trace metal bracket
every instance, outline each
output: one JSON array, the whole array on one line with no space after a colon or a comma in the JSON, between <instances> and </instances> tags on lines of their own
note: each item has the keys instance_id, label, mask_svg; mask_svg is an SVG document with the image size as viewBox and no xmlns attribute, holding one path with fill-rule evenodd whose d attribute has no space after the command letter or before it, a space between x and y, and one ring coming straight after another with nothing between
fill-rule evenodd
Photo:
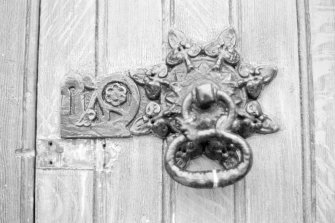
<instances>
[{"instance_id":1,"label":"metal bracket","mask_svg":"<svg viewBox=\"0 0 335 223\"><path fill-rule=\"evenodd\" d=\"M142 68L122 73L116 73L93 80L89 77L78 75L67 75L61 89L62 100L61 115L61 137L66 138L93 138L126 137L137 135L153 134L163 138L168 138L172 140L166 152L165 161L166 170L174 180L184 185L197 188L223 187L234 183L246 175L251 168L252 154L250 147L244 139L254 133L266 134L276 132L279 128L268 116L264 114L257 99L264 87L272 81L277 73L277 68L270 66L255 66L240 61L240 55L236 50L236 31L232 28L227 28L214 41L204 45L197 44L188 39L181 31L171 30L168 35L169 45L173 49L168 53L165 64L159 64L149 68ZM222 169L197 172L186 171L188 162L201 154L221 164Z\"/></svg>"}]
</instances>

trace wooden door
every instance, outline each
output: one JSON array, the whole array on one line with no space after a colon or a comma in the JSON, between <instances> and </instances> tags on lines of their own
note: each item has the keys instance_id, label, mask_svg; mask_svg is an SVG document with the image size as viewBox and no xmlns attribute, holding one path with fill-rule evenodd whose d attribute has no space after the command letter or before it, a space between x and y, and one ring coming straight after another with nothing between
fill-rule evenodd
<instances>
[{"instance_id":1,"label":"wooden door","mask_svg":"<svg viewBox=\"0 0 335 223\"><path fill-rule=\"evenodd\" d=\"M335 65L334 44L334 1L288 1L262 0L252 1L230 0L62 0L53 1L44 0L12 1L0 1L1 32L0 53L0 83L2 90L0 105L2 120L1 128L0 222L109 222L140 223L174 222L178 223L255 222L332 222L335 214L335 205L333 132L334 116L333 70ZM254 154L253 168L245 178L234 185L216 189L194 189L175 183L166 173L163 163L163 155L167 145L163 140L152 136L139 136L121 139L63 139L60 135L60 114L61 98L60 89L65 75L72 74L97 78L107 74L162 63L168 53L168 31L173 28L180 30L196 42L204 43L214 39L223 29L230 26L234 27L238 34L238 49L244 61L254 64L270 64L278 67L278 74L275 81L264 92L260 100L264 109L280 126L280 131L271 135L255 135L248 139ZM208 167L215 164L199 159L190 164L193 169Z\"/></svg>"}]
</instances>

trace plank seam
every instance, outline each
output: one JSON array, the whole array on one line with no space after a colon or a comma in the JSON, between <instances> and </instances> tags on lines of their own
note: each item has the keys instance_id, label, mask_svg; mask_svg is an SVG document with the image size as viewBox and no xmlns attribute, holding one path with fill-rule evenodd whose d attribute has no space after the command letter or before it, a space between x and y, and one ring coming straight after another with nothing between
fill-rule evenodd
<instances>
[{"instance_id":1,"label":"plank seam","mask_svg":"<svg viewBox=\"0 0 335 223\"><path fill-rule=\"evenodd\" d=\"M97 157L97 140L93 140L92 146L94 147L95 160L93 170L92 168L93 174L93 188L92 205L93 209L92 214L93 223L99 222L98 212L99 206L97 203L100 197L100 189L98 192L98 183L101 183L101 177L102 171L97 171L96 161ZM96 0L95 3L95 41L94 39L95 45L95 50L94 61L95 71L94 76L96 79L101 68L100 65L99 61L100 57L100 37L99 32L101 28L99 24L100 24L100 7L99 0Z\"/></svg>"},{"instance_id":2,"label":"plank seam","mask_svg":"<svg viewBox=\"0 0 335 223\"><path fill-rule=\"evenodd\" d=\"M246 222L247 217L246 214L247 213L246 208L246 181L247 180L243 179L241 181L237 182L234 186L234 222L237 223L242 223ZM238 46L242 46L242 13L241 4L242 4L240 0L236 0L233 4L233 0L229 0L229 23L233 28L237 29L238 37L239 37L238 42ZM237 47L240 49L241 51L241 47Z\"/></svg>"},{"instance_id":3,"label":"plank seam","mask_svg":"<svg viewBox=\"0 0 335 223\"><path fill-rule=\"evenodd\" d=\"M97 61L98 63L99 57L99 30L99 0L96 0L95 3L95 37L94 44L95 42L94 51L94 62L95 70L94 77L96 78L98 74L98 71L99 67ZM97 161L95 161L93 169L93 188L92 205L93 209L92 214L92 218L94 223L97 222L97 191L96 191L98 180L97 180L99 173L97 173L96 168L96 162ZM96 160L97 151L97 144L96 140L93 140L95 159Z\"/></svg>"},{"instance_id":4,"label":"plank seam","mask_svg":"<svg viewBox=\"0 0 335 223\"><path fill-rule=\"evenodd\" d=\"M22 115L22 134L21 138L22 142L22 146L19 152L21 159L21 164L20 209L20 222L35 222L35 196L36 174L36 159L35 155L36 151L36 142L37 124L36 120L37 108L37 91L38 73L39 51L40 21L40 17L41 7L40 0L34 1L26 0L26 12L25 19L26 19L25 30L24 68L23 81L23 102L22 106L23 110ZM34 11L35 6L37 15L33 15ZM36 28L36 32L32 31ZM36 24L34 23L36 18ZM32 169L27 169L27 167Z\"/></svg>"},{"instance_id":5,"label":"plank seam","mask_svg":"<svg viewBox=\"0 0 335 223\"><path fill-rule=\"evenodd\" d=\"M303 207L303 222L308 223L315 222L316 218L315 193L315 143L314 131L315 127L314 115L314 100L312 62L310 49L311 45L310 36L309 5L307 0L301 1L297 0L296 3L298 35L298 47L300 82L301 111L302 145L302 187L303 195L302 199Z\"/></svg>"},{"instance_id":6,"label":"plank seam","mask_svg":"<svg viewBox=\"0 0 335 223\"><path fill-rule=\"evenodd\" d=\"M162 223L175 223L175 186L175 182L167 177L169 177L166 172L164 163L164 159L165 151L167 148L167 143L165 139L162 145L162 163L163 161L162 168L162 217L161 219ZM165 63L165 58L168 52L169 46L168 41L168 37L167 37L169 29L173 28L175 23L175 0L161 0L162 14L162 54L162 58ZM168 21L164 20L168 17Z\"/></svg>"}]
</instances>

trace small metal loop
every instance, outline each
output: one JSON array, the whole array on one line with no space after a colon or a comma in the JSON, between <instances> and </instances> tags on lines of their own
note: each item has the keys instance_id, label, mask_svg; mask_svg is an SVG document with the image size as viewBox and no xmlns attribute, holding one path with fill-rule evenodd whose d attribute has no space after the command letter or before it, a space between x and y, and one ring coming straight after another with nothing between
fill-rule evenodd
<instances>
[{"instance_id":1,"label":"small metal loop","mask_svg":"<svg viewBox=\"0 0 335 223\"><path fill-rule=\"evenodd\" d=\"M221 130L229 129L231 127L234 120L236 116L235 105L233 101L230 96L223 91L217 90L214 86L210 84L206 84L206 85L199 86L203 89L211 88L215 101L220 101L226 104L228 108L228 117L224 116L220 118L217 122L217 123L216 127ZM192 117L191 112L192 104L197 102L193 101L198 97L194 97L195 93L196 95L196 90L186 96L183 102L182 111L183 118L187 121L191 121Z\"/></svg>"}]
</instances>

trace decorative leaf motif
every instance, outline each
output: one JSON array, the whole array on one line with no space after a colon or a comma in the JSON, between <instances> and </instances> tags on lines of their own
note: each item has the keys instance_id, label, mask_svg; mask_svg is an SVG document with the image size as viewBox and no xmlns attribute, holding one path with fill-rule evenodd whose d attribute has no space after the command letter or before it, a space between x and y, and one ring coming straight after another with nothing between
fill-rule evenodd
<instances>
[{"instance_id":1,"label":"decorative leaf motif","mask_svg":"<svg viewBox=\"0 0 335 223\"><path fill-rule=\"evenodd\" d=\"M261 75L263 79L265 85L271 82L275 77L277 73L277 69L276 67L266 66L260 66L256 68L254 73L257 75Z\"/></svg>"},{"instance_id":2,"label":"decorative leaf motif","mask_svg":"<svg viewBox=\"0 0 335 223\"><path fill-rule=\"evenodd\" d=\"M213 69L219 69L221 65L222 62L224 61L229 64L233 65L237 64L240 60L240 56L238 52L237 52L235 48L236 44L236 33L234 29L233 28L229 28L225 30L224 30L217 38L216 40L208 44L204 47L206 55L210 56L211 57L217 57L217 61Z\"/></svg>"},{"instance_id":3,"label":"decorative leaf motif","mask_svg":"<svg viewBox=\"0 0 335 223\"><path fill-rule=\"evenodd\" d=\"M215 41L210 43L204 47L206 55L210 56L211 57L217 57L220 53L220 49L222 46L219 42Z\"/></svg>"},{"instance_id":4,"label":"decorative leaf motif","mask_svg":"<svg viewBox=\"0 0 335 223\"><path fill-rule=\"evenodd\" d=\"M230 27L226 29L218 36L217 40L220 44L224 44L226 46L231 46L235 47L236 46L237 38L236 32L234 28Z\"/></svg>"},{"instance_id":5,"label":"decorative leaf motif","mask_svg":"<svg viewBox=\"0 0 335 223\"><path fill-rule=\"evenodd\" d=\"M253 99L257 99L261 92L263 88L263 81L262 77L257 76L253 76L255 77L250 78L247 83L246 86L246 90L250 98L251 97Z\"/></svg>"},{"instance_id":6,"label":"decorative leaf motif","mask_svg":"<svg viewBox=\"0 0 335 223\"><path fill-rule=\"evenodd\" d=\"M256 130L257 133L264 134L269 134L277 132L279 130L279 126L272 120L265 115L264 114L264 119L262 120L262 124L261 128Z\"/></svg>"},{"instance_id":7,"label":"decorative leaf motif","mask_svg":"<svg viewBox=\"0 0 335 223\"><path fill-rule=\"evenodd\" d=\"M238 67L238 72L240 76L244 78L244 79L240 81L239 86L245 86L249 97L252 99L257 99L259 96L264 86L271 82L275 77L277 73L277 69L275 67L267 66L261 66L254 68L251 64L241 63Z\"/></svg>"},{"instance_id":8,"label":"decorative leaf motif","mask_svg":"<svg viewBox=\"0 0 335 223\"><path fill-rule=\"evenodd\" d=\"M160 65L156 65L152 67L151 72L154 75L158 76L160 78L165 78L167 76L168 72L166 64L158 64Z\"/></svg>"},{"instance_id":9,"label":"decorative leaf motif","mask_svg":"<svg viewBox=\"0 0 335 223\"><path fill-rule=\"evenodd\" d=\"M167 102L172 104L176 103L176 102L178 99L178 95L174 92L170 92L166 94L165 99Z\"/></svg>"},{"instance_id":10,"label":"decorative leaf motif","mask_svg":"<svg viewBox=\"0 0 335 223\"><path fill-rule=\"evenodd\" d=\"M246 108L246 112L256 118L257 118L257 122L261 123L260 124L259 127L256 123L255 130L258 133L264 134L268 134L273 133L278 131L279 129L278 125L267 116L268 115L263 114L262 108L261 107L258 101L251 101L247 103Z\"/></svg>"},{"instance_id":11,"label":"decorative leaf motif","mask_svg":"<svg viewBox=\"0 0 335 223\"><path fill-rule=\"evenodd\" d=\"M188 52L187 52L190 57L195 57L199 55L201 51L201 47L197 45L193 45L189 48Z\"/></svg>"},{"instance_id":12,"label":"decorative leaf motif","mask_svg":"<svg viewBox=\"0 0 335 223\"><path fill-rule=\"evenodd\" d=\"M151 118L156 116L160 113L161 109L160 105L158 103L154 102L149 102L146 107L145 112L147 116Z\"/></svg>"},{"instance_id":13,"label":"decorative leaf motif","mask_svg":"<svg viewBox=\"0 0 335 223\"><path fill-rule=\"evenodd\" d=\"M142 135L149 134L151 131L151 126L149 121L144 119L144 117L138 117L134 122L131 128L130 127L130 132L135 135Z\"/></svg>"},{"instance_id":14,"label":"decorative leaf motif","mask_svg":"<svg viewBox=\"0 0 335 223\"><path fill-rule=\"evenodd\" d=\"M216 40L208 44L203 48L205 48L205 52L208 56L215 57L219 55L221 51L220 49L227 48L234 48L236 45L236 33L234 29L233 28L229 28L225 30L217 37L217 39Z\"/></svg>"},{"instance_id":15,"label":"decorative leaf motif","mask_svg":"<svg viewBox=\"0 0 335 223\"><path fill-rule=\"evenodd\" d=\"M241 63L238 67L238 71L239 75L243 78L247 78L248 77L252 74L254 73L254 67L252 65L245 63Z\"/></svg>"},{"instance_id":16,"label":"decorative leaf motif","mask_svg":"<svg viewBox=\"0 0 335 223\"><path fill-rule=\"evenodd\" d=\"M186 38L185 34L180 31L176 30L170 30L168 34L168 39L169 45L170 45L172 49L177 49L181 44L182 43L186 43Z\"/></svg>"},{"instance_id":17,"label":"decorative leaf motif","mask_svg":"<svg viewBox=\"0 0 335 223\"><path fill-rule=\"evenodd\" d=\"M174 30L170 30L168 38L169 39L169 43L172 49L167 56L166 61L167 64L174 66L179 64L183 62L185 62L188 71L189 71L194 68L194 67L190 59L190 57L195 57L199 55L201 51L201 47L195 44L188 40L182 32Z\"/></svg>"},{"instance_id":18,"label":"decorative leaf motif","mask_svg":"<svg viewBox=\"0 0 335 223\"><path fill-rule=\"evenodd\" d=\"M233 65L239 62L240 58L240 56L238 52L236 51L234 47L229 47L225 48L222 52L222 56L224 60L228 63Z\"/></svg>"},{"instance_id":19,"label":"decorative leaf motif","mask_svg":"<svg viewBox=\"0 0 335 223\"><path fill-rule=\"evenodd\" d=\"M79 127L85 126L86 127L87 127L91 126L92 122L96 117L96 112L92 109L87 109L81 116L77 122L74 124Z\"/></svg>"},{"instance_id":20,"label":"decorative leaf motif","mask_svg":"<svg viewBox=\"0 0 335 223\"><path fill-rule=\"evenodd\" d=\"M245 63L241 63L238 67L238 72L241 77L246 78L254 74L255 70L254 66L250 65L252 64Z\"/></svg>"},{"instance_id":21,"label":"decorative leaf motif","mask_svg":"<svg viewBox=\"0 0 335 223\"><path fill-rule=\"evenodd\" d=\"M263 113L262 109L258 101L251 101L246 104L246 112L251 115L257 117L261 116Z\"/></svg>"},{"instance_id":22,"label":"decorative leaf motif","mask_svg":"<svg viewBox=\"0 0 335 223\"><path fill-rule=\"evenodd\" d=\"M184 58L182 54L177 50L171 50L168 54L166 58L166 63L173 66L176 65L177 65L183 62L183 58Z\"/></svg>"},{"instance_id":23,"label":"decorative leaf motif","mask_svg":"<svg viewBox=\"0 0 335 223\"><path fill-rule=\"evenodd\" d=\"M129 75L135 82L136 83L140 85L144 85L146 81L147 77L147 70L145 69L138 69L134 71L131 71L130 70Z\"/></svg>"}]
</instances>

